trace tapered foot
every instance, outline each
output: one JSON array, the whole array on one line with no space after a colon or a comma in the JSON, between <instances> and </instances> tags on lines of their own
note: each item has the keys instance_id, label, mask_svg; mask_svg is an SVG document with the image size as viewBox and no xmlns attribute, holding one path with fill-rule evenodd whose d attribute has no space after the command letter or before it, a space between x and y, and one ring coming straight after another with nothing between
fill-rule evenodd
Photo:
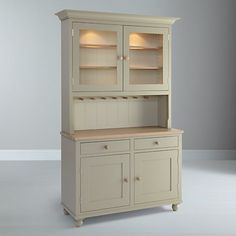
<instances>
[{"instance_id":1,"label":"tapered foot","mask_svg":"<svg viewBox=\"0 0 236 236\"><path fill-rule=\"evenodd\" d=\"M178 204L172 204L172 209L173 211L177 211L178 209Z\"/></svg>"},{"instance_id":2,"label":"tapered foot","mask_svg":"<svg viewBox=\"0 0 236 236\"><path fill-rule=\"evenodd\" d=\"M69 215L69 212L64 208L63 210L65 215Z\"/></svg>"},{"instance_id":3,"label":"tapered foot","mask_svg":"<svg viewBox=\"0 0 236 236\"><path fill-rule=\"evenodd\" d=\"M82 219L80 220L75 221L75 225L76 227L80 227L83 223L83 220Z\"/></svg>"}]
</instances>

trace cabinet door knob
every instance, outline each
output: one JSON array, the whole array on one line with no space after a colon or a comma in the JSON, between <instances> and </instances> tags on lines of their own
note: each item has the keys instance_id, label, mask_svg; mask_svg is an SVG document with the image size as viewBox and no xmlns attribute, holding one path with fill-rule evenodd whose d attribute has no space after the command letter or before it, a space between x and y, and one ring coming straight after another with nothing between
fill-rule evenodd
<instances>
[{"instance_id":1,"label":"cabinet door knob","mask_svg":"<svg viewBox=\"0 0 236 236\"><path fill-rule=\"evenodd\" d=\"M117 56L117 60L119 60L123 61L124 57L122 56Z\"/></svg>"},{"instance_id":2,"label":"cabinet door knob","mask_svg":"<svg viewBox=\"0 0 236 236\"><path fill-rule=\"evenodd\" d=\"M124 56L124 60L128 60L127 61L131 58L128 56Z\"/></svg>"},{"instance_id":3,"label":"cabinet door knob","mask_svg":"<svg viewBox=\"0 0 236 236\"><path fill-rule=\"evenodd\" d=\"M128 178L124 178L124 182L127 183L128 183Z\"/></svg>"},{"instance_id":4,"label":"cabinet door knob","mask_svg":"<svg viewBox=\"0 0 236 236\"><path fill-rule=\"evenodd\" d=\"M108 145L104 145L104 149L108 150Z\"/></svg>"},{"instance_id":5,"label":"cabinet door knob","mask_svg":"<svg viewBox=\"0 0 236 236\"><path fill-rule=\"evenodd\" d=\"M157 145L160 143L157 141L155 141L154 144Z\"/></svg>"},{"instance_id":6,"label":"cabinet door knob","mask_svg":"<svg viewBox=\"0 0 236 236\"><path fill-rule=\"evenodd\" d=\"M141 177L136 177L136 180L139 181L141 180Z\"/></svg>"}]
</instances>

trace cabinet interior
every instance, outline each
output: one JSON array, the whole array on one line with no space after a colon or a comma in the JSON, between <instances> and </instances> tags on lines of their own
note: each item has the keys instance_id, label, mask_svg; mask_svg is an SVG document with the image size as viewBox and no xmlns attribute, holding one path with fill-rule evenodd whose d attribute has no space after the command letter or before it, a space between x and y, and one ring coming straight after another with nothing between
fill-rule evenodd
<instances>
[{"instance_id":1,"label":"cabinet interior","mask_svg":"<svg viewBox=\"0 0 236 236\"><path fill-rule=\"evenodd\" d=\"M142 127L153 126L167 128L168 120L168 95L160 95L158 96L136 96L114 97L84 97L74 98L74 129L77 130L104 129L113 128L138 127Z\"/></svg>"},{"instance_id":2,"label":"cabinet interior","mask_svg":"<svg viewBox=\"0 0 236 236\"><path fill-rule=\"evenodd\" d=\"M130 84L162 84L163 82L163 34L139 33L135 32L129 34L129 58L130 80Z\"/></svg>"},{"instance_id":3,"label":"cabinet interior","mask_svg":"<svg viewBox=\"0 0 236 236\"><path fill-rule=\"evenodd\" d=\"M118 49L118 42L119 44L118 33L115 31L107 31L91 29L80 29L79 34L79 46L80 50L79 55L79 67L79 84L90 86L102 85L106 86L113 85L117 85L118 81L117 75L118 65L119 62L128 63L129 74L130 76L129 81L130 85L163 84L163 34L151 33L130 32L127 39L128 47L128 51L124 52L124 56ZM127 42L125 38L123 43Z\"/></svg>"},{"instance_id":4,"label":"cabinet interior","mask_svg":"<svg viewBox=\"0 0 236 236\"><path fill-rule=\"evenodd\" d=\"M117 84L117 32L111 31L86 30L85 30L80 29L80 40L79 38L80 45L79 65L80 67L80 84L85 85L113 85Z\"/></svg>"}]
</instances>

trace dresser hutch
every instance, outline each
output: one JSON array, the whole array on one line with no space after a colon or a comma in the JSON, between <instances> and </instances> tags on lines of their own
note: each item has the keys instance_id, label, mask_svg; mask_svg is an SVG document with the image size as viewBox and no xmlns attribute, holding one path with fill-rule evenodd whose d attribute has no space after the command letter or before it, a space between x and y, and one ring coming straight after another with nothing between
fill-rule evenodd
<instances>
[{"instance_id":1,"label":"dresser hutch","mask_svg":"<svg viewBox=\"0 0 236 236\"><path fill-rule=\"evenodd\" d=\"M179 18L142 16L134 15L68 10L63 10L56 14L61 21L61 50L62 54L61 63L62 110L61 147L61 199L65 214L70 214L75 221L76 225L80 226L85 218L101 215L154 207L170 204L175 212L181 201L182 130L172 128L171 123L171 25Z\"/></svg>"}]
</instances>

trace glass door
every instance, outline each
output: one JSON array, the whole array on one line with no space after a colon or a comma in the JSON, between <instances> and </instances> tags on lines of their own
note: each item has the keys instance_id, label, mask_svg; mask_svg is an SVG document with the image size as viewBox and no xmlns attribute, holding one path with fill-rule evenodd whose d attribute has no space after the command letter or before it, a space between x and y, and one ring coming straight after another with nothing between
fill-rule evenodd
<instances>
[{"instance_id":1,"label":"glass door","mask_svg":"<svg viewBox=\"0 0 236 236\"><path fill-rule=\"evenodd\" d=\"M122 91L122 59L123 61L122 52L122 27L120 26L97 24L75 23L73 25L74 34L73 39L73 91Z\"/></svg>"},{"instance_id":2,"label":"glass door","mask_svg":"<svg viewBox=\"0 0 236 236\"><path fill-rule=\"evenodd\" d=\"M137 27L125 26L124 31L124 82L125 90L168 90L168 28Z\"/></svg>"}]
</instances>

